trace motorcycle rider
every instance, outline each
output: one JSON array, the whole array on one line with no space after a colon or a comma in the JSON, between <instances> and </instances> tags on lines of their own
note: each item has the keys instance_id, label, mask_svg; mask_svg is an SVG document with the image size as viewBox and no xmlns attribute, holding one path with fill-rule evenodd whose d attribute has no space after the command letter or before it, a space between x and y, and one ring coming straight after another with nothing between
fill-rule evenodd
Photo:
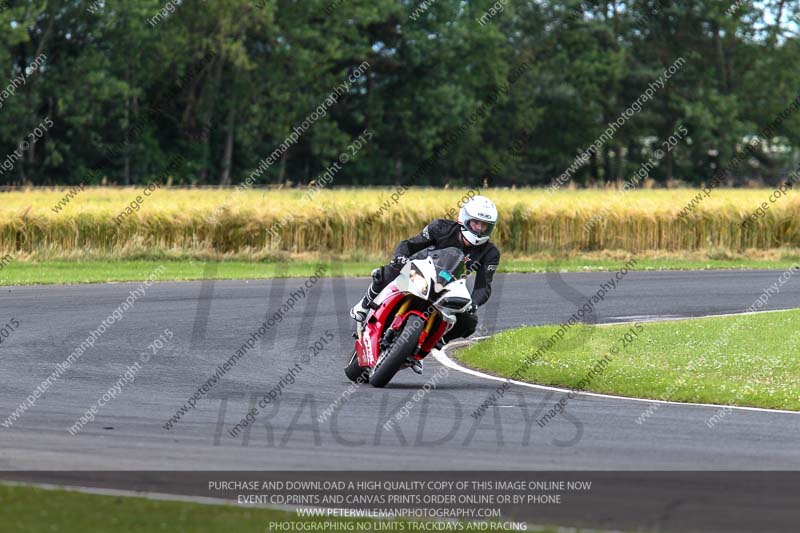
<instances>
[{"instance_id":1,"label":"motorcycle rider","mask_svg":"<svg viewBox=\"0 0 800 533\"><path fill-rule=\"evenodd\" d=\"M461 206L457 222L446 219L437 219L428 224L419 234L399 243L393 252L393 260L388 264L372 271L372 282L363 298L350 311L351 317L359 322L364 322L371 302L384 288L395 279L410 256L426 248L439 249L454 247L461 249L465 255L466 268L476 273L476 278L472 292L472 306L465 312L457 315L457 321L441 340L445 343L455 338L467 337L475 331L478 321L476 314L477 308L487 302L491 294L491 283L500 261L500 253L496 246L489 240L498 220L497 210L493 202L486 197L478 195L471 198ZM415 359L411 366L416 373L422 374L422 361Z\"/></svg>"}]
</instances>

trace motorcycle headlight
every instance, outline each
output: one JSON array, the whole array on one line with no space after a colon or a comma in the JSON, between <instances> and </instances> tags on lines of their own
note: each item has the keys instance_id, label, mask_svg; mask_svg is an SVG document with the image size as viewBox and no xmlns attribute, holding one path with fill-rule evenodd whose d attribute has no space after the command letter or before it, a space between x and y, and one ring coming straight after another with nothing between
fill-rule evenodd
<instances>
[{"instance_id":1,"label":"motorcycle headlight","mask_svg":"<svg viewBox=\"0 0 800 533\"><path fill-rule=\"evenodd\" d=\"M459 310L468 305L470 300L468 298L456 297L446 297L439 301L439 305L445 308L453 310Z\"/></svg>"},{"instance_id":2,"label":"motorcycle headlight","mask_svg":"<svg viewBox=\"0 0 800 533\"><path fill-rule=\"evenodd\" d=\"M427 296L429 288L428 282L425 277L422 273L416 266L412 265L410 273L410 279L416 288L422 295Z\"/></svg>"}]
</instances>

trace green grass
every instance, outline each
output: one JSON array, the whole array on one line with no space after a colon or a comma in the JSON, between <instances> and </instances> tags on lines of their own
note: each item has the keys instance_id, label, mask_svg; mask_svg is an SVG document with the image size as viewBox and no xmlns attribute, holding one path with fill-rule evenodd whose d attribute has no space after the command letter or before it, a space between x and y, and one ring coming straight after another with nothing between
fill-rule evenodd
<instances>
[{"instance_id":1,"label":"green grass","mask_svg":"<svg viewBox=\"0 0 800 533\"><path fill-rule=\"evenodd\" d=\"M238 261L211 262L207 272L205 262L194 260L177 261L173 260L109 261L87 261L13 262L0 272L0 285L64 284L115 282L144 280L161 265L163 269L155 280L159 281L176 280L223 279L257 279L281 277L308 277L316 271L319 265L312 261L301 261L285 263L262 263ZM328 269L327 275L368 276L372 267L365 263L337 262L335 266Z\"/></svg>"},{"instance_id":2,"label":"green grass","mask_svg":"<svg viewBox=\"0 0 800 533\"><path fill-rule=\"evenodd\" d=\"M393 529L386 529L387 522L381 522L382 528L373 527L380 522L367 520L328 518L301 518L293 513L254 507L221 504L217 505L130 497L89 494L66 490L49 490L24 486L12 486L0 484L0 531L10 533L148 533L152 532L185 533L221 532L241 533L274 531L268 527L271 522L302 522L309 525L309 531L333 530L309 523L341 524L335 530L345 531L345 524L350 524L353 531L408 531L407 523L398 520ZM556 528L534 528L541 533L554 533ZM507 529L497 526L490 531L507 531Z\"/></svg>"},{"instance_id":3,"label":"green grass","mask_svg":"<svg viewBox=\"0 0 800 533\"><path fill-rule=\"evenodd\" d=\"M139 533L164 531L169 533L210 532L266 532L271 521L350 522L346 520L330 519L302 519L291 513L259 508L230 505L212 505L141 498L97 495L61 490L46 490L30 487L0 485L0 531L26 533L93 533L98 532L121 533L135 532Z\"/></svg>"},{"instance_id":4,"label":"green grass","mask_svg":"<svg viewBox=\"0 0 800 533\"><path fill-rule=\"evenodd\" d=\"M798 262L798 257L782 257L778 259L751 259L747 258L725 259L690 259L668 258L637 258L637 263L630 270L699 270L722 269L776 269L785 270ZM600 259L575 257L562 259L513 259L505 262L501 257L500 272L535 272L558 271L566 272L593 271L616 271L630 260L634 255L628 255L620 259L604 258Z\"/></svg>"},{"instance_id":5,"label":"green grass","mask_svg":"<svg viewBox=\"0 0 800 533\"><path fill-rule=\"evenodd\" d=\"M236 260L211 262L212 267L206 273L206 263L196 259L177 260L173 259L149 259L145 260L71 260L23 261L15 260L0 268L0 285L63 284L115 282L143 280L160 265L165 268L157 279L162 281L171 280L228 279L258 279L280 277L307 277L315 272L319 264L312 260L296 260L284 262L257 262ZM643 258L635 265L634 270L726 269L763 268L784 270L796 262L798 258L783 258L775 260L758 260L754 259L712 260ZM517 273L555 271L585 271L618 270L628 259L597 258L538 259L502 259L499 271ZM329 266L326 276L368 276L371 270L386 260L379 259L352 261L336 261L334 266Z\"/></svg>"},{"instance_id":6,"label":"green grass","mask_svg":"<svg viewBox=\"0 0 800 533\"><path fill-rule=\"evenodd\" d=\"M603 327L576 325L559 341L530 364L525 362L558 330L558 326L527 327L503 332L456 353L456 357L469 366L507 377L516 374L524 381L553 386L574 387L587 375L598 360L615 347L618 351L602 372L595 375L585 390L642 398L800 410L800 309L750 315L645 323L637 336L623 348L621 338L633 326L623 325Z\"/></svg>"}]
</instances>

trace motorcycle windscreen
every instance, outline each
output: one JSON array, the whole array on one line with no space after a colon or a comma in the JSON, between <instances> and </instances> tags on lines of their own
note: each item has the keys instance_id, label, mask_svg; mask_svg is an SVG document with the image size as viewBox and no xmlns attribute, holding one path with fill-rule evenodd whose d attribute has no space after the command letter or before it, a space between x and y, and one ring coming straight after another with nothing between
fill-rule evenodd
<instances>
[{"instance_id":1,"label":"motorcycle windscreen","mask_svg":"<svg viewBox=\"0 0 800 533\"><path fill-rule=\"evenodd\" d=\"M465 275L466 269L463 252L459 249L454 247L450 247L438 250L432 250L428 252L428 256L432 259L442 284L444 285L456 279L459 279Z\"/></svg>"}]
</instances>

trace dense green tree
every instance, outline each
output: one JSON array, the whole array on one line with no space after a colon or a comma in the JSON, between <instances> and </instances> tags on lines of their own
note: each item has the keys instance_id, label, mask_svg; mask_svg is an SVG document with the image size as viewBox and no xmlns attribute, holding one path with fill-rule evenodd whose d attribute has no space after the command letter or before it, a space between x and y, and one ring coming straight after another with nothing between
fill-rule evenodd
<instances>
[{"instance_id":1,"label":"dense green tree","mask_svg":"<svg viewBox=\"0 0 800 533\"><path fill-rule=\"evenodd\" d=\"M800 112L776 120L800 92L800 4L778 0L719 2L715 0L475 0L213 0L84 0L15 0L0 10L0 184L142 183L160 176L174 184L231 185L252 177L257 184L305 185L330 166L359 134L369 128L373 138L337 174L332 186L354 184L547 185L572 166L570 180L579 186L624 181L656 155L661 143L682 126L689 133L648 170L656 182L702 183L727 166L738 152L748 154L727 176L732 183L781 180L800 158ZM679 57L685 59L678 72L611 135L602 135ZM327 100L324 112L287 146L286 139ZM53 124L23 151L19 147L47 119ZM340 88L359 67L364 73L343 92ZM768 137L746 144L772 124ZM47 56L38 68L29 68L41 55Z\"/></svg>"}]
</instances>

